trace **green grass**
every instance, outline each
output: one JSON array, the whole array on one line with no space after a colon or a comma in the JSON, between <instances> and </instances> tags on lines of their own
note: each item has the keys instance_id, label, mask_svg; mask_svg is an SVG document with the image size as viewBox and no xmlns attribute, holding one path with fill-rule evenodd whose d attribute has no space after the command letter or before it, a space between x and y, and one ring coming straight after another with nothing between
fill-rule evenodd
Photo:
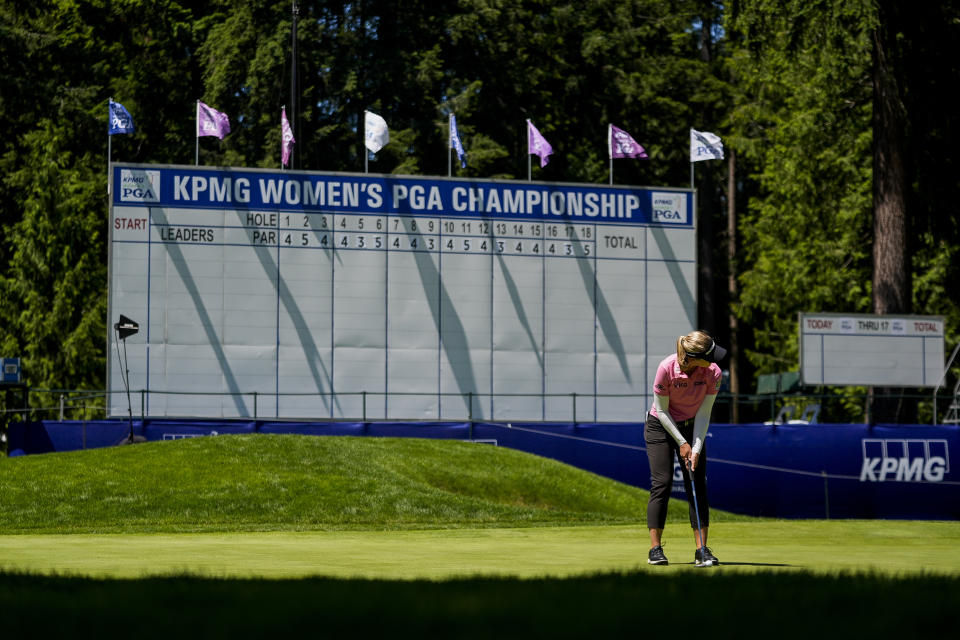
<instances>
[{"instance_id":1,"label":"green grass","mask_svg":"<svg viewBox=\"0 0 960 640\"><path fill-rule=\"evenodd\" d=\"M960 525L954 522L764 520L713 512L710 542L723 564L710 570L691 567L693 545L684 502L673 499L665 539L670 567L647 566L646 492L546 459L498 447L453 441L256 435L207 438L0 460L0 610L4 611L3 633L12 637L121 633L139 638L273 636L283 632L309 636L590 637L689 633L724 638L773 632L777 638L922 636L951 628L960 581Z\"/></svg>"},{"instance_id":2,"label":"green grass","mask_svg":"<svg viewBox=\"0 0 960 640\"><path fill-rule=\"evenodd\" d=\"M0 462L0 492L5 506L0 512L0 533L100 533L432 528L634 523L645 520L647 492L551 460L502 447L448 440L260 435L199 438L6 459ZM676 500L671 505L671 518L686 519L686 508Z\"/></svg>"},{"instance_id":3,"label":"green grass","mask_svg":"<svg viewBox=\"0 0 960 640\"><path fill-rule=\"evenodd\" d=\"M132 578L190 573L197 576L284 579L315 576L401 580L446 580L467 577L565 578L612 572L647 572L661 577L702 570L691 567L694 550L690 527L680 524L666 528L666 550L671 563L667 568L646 565L649 532L641 525L405 530L346 530L334 531L125 534L0 535L0 570L55 574ZM767 522L729 522L716 525L711 532L711 545L724 564L709 571L727 575L763 572L806 573L828 576L843 573L867 572L894 577L942 574L960 578L960 528L953 522L771 521Z\"/></svg>"}]
</instances>

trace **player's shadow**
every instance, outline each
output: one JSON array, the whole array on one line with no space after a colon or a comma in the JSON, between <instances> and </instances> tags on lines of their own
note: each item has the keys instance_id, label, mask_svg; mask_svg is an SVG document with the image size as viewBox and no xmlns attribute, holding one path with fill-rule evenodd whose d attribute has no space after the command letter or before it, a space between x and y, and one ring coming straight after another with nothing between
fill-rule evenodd
<instances>
[{"instance_id":1,"label":"player's shadow","mask_svg":"<svg viewBox=\"0 0 960 640\"><path fill-rule=\"evenodd\" d=\"M768 563L748 562L722 561L718 566L743 566L766 567L791 567L795 565L784 563ZM691 566L696 563L690 562Z\"/></svg>"}]
</instances>

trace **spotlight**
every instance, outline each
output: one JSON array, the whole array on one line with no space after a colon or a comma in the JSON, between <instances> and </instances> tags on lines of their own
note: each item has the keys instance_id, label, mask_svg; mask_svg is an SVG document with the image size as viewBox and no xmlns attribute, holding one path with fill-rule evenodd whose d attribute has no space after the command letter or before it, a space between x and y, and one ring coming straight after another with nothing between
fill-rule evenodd
<instances>
[{"instance_id":1,"label":"spotlight","mask_svg":"<svg viewBox=\"0 0 960 640\"><path fill-rule=\"evenodd\" d=\"M124 340L128 337L139 332L139 327L138 323L121 314L119 317L119 322L115 323L114 327L118 334L120 340Z\"/></svg>"}]
</instances>

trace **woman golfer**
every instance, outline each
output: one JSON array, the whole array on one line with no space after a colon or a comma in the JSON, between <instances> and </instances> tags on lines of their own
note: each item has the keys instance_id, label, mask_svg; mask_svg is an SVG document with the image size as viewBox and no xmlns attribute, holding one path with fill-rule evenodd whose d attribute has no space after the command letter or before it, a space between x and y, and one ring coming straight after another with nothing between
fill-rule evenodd
<instances>
[{"instance_id":1,"label":"woman golfer","mask_svg":"<svg viewBox=\"0 0 960 640\"><path fill-rule=\"evenodd\" d=\"M720 563L706 545L709 520L709 507L706 482L706 460L705 441L713 405L720 386L722 372L716 363L726 356L726 350L716 344L706 332L694 331L677 339L676 352L660 362L654 381L654 403L648 414L644 432L651 474L651 486L647 517L651 545L647 563L654 565L668 565L661 542L673 480L675 458L679 461L689 505L689 516L696 545L695 566L712 566ZM688 469L692 469L693 487Z\"/></svg>"}]
</instances>

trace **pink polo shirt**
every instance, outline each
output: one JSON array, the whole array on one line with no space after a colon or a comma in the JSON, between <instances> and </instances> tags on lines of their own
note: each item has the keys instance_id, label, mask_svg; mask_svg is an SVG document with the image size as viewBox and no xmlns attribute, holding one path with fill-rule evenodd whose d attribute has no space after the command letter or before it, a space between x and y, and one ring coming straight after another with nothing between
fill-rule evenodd
<instances>
[{"instance_id":1,"label":"pink polo shirt","mask_svg":"<svg viewBox=\"0 0 960 640\"><path fill-rule=\"evenodd\" d=\"M659 363L654 382L654 394L661 396L667 396L669 400L668 412L675 422L685 421L695 416L706 395L714 395L718 393L721 383L721 370L717 364L711 363L709 367L697 367L688 374L682 372L677 362L677 354L672 354ZM652 407L650 413L657 416L656 408Z\"/></svg>"}]
</instances>

